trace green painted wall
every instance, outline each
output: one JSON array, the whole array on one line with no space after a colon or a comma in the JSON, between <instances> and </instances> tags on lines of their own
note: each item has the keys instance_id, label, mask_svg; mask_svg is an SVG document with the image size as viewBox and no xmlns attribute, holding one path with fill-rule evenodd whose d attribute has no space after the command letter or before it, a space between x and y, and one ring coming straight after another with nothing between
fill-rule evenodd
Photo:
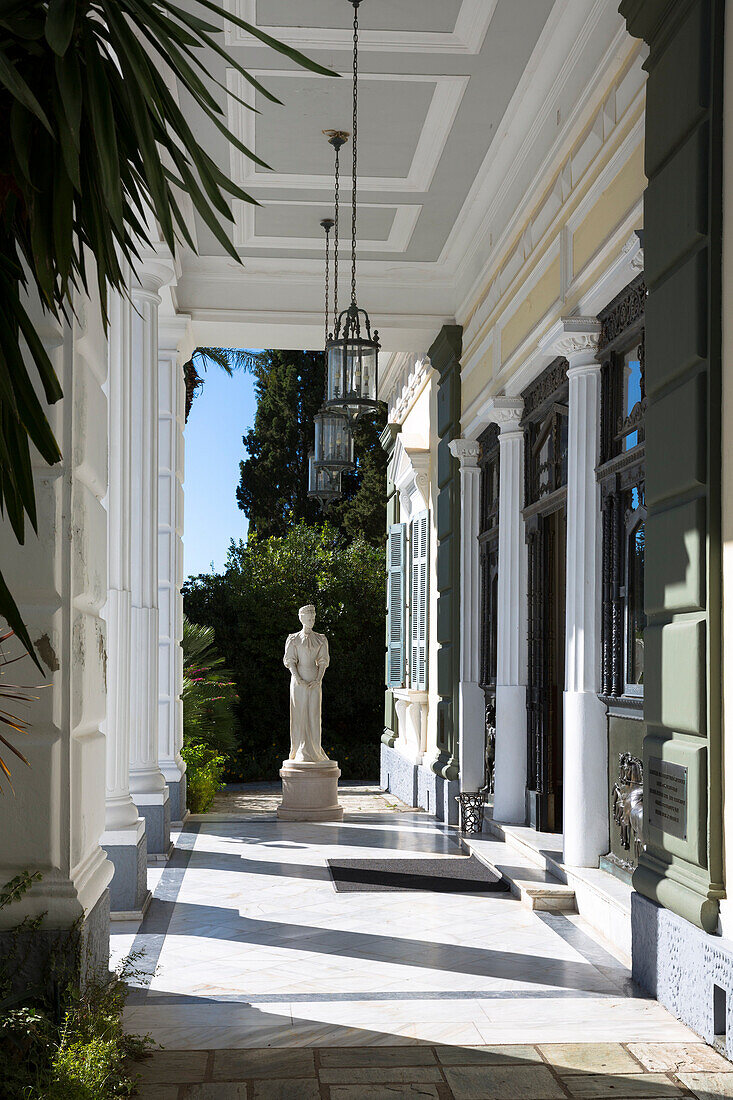
<instances>
[{"instance_id":1,"label":"green painted wall","mask_svg":"<svg viewBox=\"0 0 733 1100\"><path fill-rule=\"evenodd\" d=\"M646 120L645 279L650 292L646 309L646 470L647 507L645 584L648 625L645 637L645 717L647 724L644 746L646 848L633 880L636 890L711 932L716 926L722 887L721 728L720 406L721 402L721 164L723 0L623 0L619 8L631 33L649 44ZM649 757L658 757L687 768L687 836L674 836L650 823Z\"/></svg>"},{"instance_id":2,"label":"green painted wall","mask_svg":"<svg viewBox=\"0 0 733 1100\"><path fill-rule=\"evenodd\" d=\"M429 350L430 362L439 375L437 390L437 433L439 437L437 463L437 589L437 691L439 695L437 740L438 756L432 765L433 771L447 779L457 779L459 766L458 739L459 635L460 502L459 463L450 453L449 442L460 435L461 394L460 389L460 360L462 345L462 327L455 325L445 325Z\"/></svg>"}]
</instances>

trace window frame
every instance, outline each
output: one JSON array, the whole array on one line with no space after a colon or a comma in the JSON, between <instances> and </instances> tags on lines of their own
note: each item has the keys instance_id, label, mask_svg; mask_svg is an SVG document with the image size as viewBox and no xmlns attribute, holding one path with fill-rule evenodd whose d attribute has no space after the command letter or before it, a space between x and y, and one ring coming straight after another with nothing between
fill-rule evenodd
<instances>
[{"instance_id":1,"label":"window frame","mask_svg":"<svg viewBox=\"0 0 733 1100\"><path fill-rule=\"evenodd\" d=\"M601 401L600 454L596 474L600 486L603 530L602 541L601 690L598 697L610 708L618 707L626 713L643 709L644 684L629 684L629 538L633 530L646 519L645 494L645 443L644 436L646 403L644 349L644 308L646 296L644 277L640 274L599 315L602 325L597 358L601 365ZM640 362L640 397L630 411L624 408L625 383L624 372L630 353ZM624 451L624 439L634 431L638 431L637 444ZM636 488L640 502L633 509L629 498Z\"/></svg>"}]
</instances>

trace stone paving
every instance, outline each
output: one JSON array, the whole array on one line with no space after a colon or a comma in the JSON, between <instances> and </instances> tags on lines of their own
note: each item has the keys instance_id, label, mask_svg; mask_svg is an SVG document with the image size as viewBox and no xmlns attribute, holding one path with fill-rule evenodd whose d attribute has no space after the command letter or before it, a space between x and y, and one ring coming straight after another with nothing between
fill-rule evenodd
<instances>
[{"instance_id":1,"label":"stone paving","mask_svg":"<svg viewBox=\"0 0 733 1100\"><path fill-rule=\"evenodd\" d=\"M558 1044L461 1047L424 1045L368 1048L320 1047L309 1050L263 1048L156 1053L138 1068L141 1100L393 1100L400 1097L431 1097L440 1100L554 1100L558 1098L669 1098L695 1097L704 1100L733 1097L733 1065L704 1044Z\"/></svg>"},{"instance_id":2,"label":"stone paving","mask_svg":"<svg viewBox=\"0 0 733 1100\"><path fill-rule=\"evenodd\" d=\"M154 899L141 926L113 926L113 957L135 952L137 969L124 1019L129 1031L150 1034L164 1049L142 1064L142 1096L152 1100L295 1100L422 1096L461 1100L572 1097L733 1097L733 1067L631 982L627 966L593 937L576 914L531 912L508 894L415 891L336 893L327 865L328 858L434 860L461 854L454 831L405 806L397 813L390 798L368 788L350 789L343 796L352 800L343 823L278 823L271 806L274 791L236 792L246 808L189 819L167 866L150 870Z\"/></svg>"},{"instance_id":3,"label":"stone paving","mask_svg":"<svg viewBox=\"0 0 733 1100\"><path fill-rule=\"evenodd\" d=\"M275 813L281 797L280 784L270 783L229 786L216 796L211 813L231 814ZM347 783L339 785L339 800L346 813L371 813L408 811L412 809L394 797L384 793L377 785L362 783Z\"/></svg>"}]
</instances>

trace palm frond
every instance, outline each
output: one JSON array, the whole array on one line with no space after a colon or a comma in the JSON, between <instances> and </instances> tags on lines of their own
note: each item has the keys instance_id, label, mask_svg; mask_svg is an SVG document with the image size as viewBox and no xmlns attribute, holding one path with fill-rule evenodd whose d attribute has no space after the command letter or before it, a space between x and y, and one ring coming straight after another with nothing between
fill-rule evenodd
<instances>
[{"instance_id":1,"label":"palm frond","mask_svg":"<svg viewBox=\"0 0 733 1100\"><path fill-rule=\"evenodd\" d=\"M14 635L11 630L0 636L0 724L8 729L20 734L28 733L28 721L25 717L18 715L15 709L9 710L5 709L5 702L28 704L37 697L32 689L5 682L6 668L18 658L9 658L2 645ZM26 757L4 734L0 732L0 775L4 776L9 787L13 791L10 768L1 751L5 748L28 766L30 766ZM0 793L5 793L1 785Z\"/></svg>"},{"instance_id":2,"label":"palm frond","mask_svg":"<svg viewBox=\"0 0 733 1100\"><path fill-rule=\"evenodd\" d=\"M8 0L0 5L0 287L0 511L7 516L19 544L24 542L27 522L36 528L35 493L30 455L32 444L50 465L60 460L59 449L37 390L38 382L47 405L62 397L60 383L24 305L26 290L37 291L44 309L63 322L70 291L87 288L86 252L93 254L103 314L109 289L125 292L125 265L136 271L140 245L153 247L146 228L151 210L168 249L175 255L182 241L193 247L190 231L175 192L186 190L196 213L234 261L241 262L231 239L231 200L256 201L226 175L198 141L166 80L167 71L175 72L183 102L192 102L245 158L259 160L226 125L226 110L213 94L216 89L229 93L211 74L212 53L242 77L251 90L244 104L256 110L256 95L277 103L276 97L219 44L225 20L304 68L323 75L337 75L285 44L280 43L213 0ZM41 669L18 608L0 573L0 612ZM236 351L220 364L226 371L246 366Z\"/></svg>"}]
</instances>

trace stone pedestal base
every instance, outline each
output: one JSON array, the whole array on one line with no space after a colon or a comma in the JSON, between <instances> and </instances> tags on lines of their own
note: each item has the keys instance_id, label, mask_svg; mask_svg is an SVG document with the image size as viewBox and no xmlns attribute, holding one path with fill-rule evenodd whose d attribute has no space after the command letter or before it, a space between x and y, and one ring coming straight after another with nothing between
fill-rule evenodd
<instances>
[{"instance_id":1,"label":"stone pedestal base","mask_svg":"<svg viewBox=\"0 0 733 1100\"><path fill-rule=\"evenodd\" d=\"M336 761L329 761L318 763L299 763L286 759L280 772L282 783L282 801L277 810L278 819L293 821L339 821L343 819L343 809L338 803L338 780L341 774Z\"/></svg>"}]
</instances>

